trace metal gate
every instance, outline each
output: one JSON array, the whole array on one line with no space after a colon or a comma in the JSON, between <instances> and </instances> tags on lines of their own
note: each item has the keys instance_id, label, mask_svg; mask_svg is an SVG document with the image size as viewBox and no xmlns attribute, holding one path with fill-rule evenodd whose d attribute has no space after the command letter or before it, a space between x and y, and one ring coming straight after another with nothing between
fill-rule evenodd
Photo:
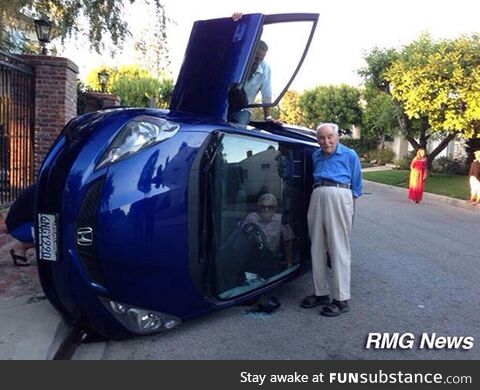
<instances>
[{"instance_id":1,"label":"metal gate","mask_svg":"<svg viewBox=\"0 0 480 390\"><path fill-rule=\"evenodd\" d=\"M0 206L14 201L20 192L34 182L34 74L33 69L29 64L10 54L0 51Z\"/></svg>"}]
</instances>

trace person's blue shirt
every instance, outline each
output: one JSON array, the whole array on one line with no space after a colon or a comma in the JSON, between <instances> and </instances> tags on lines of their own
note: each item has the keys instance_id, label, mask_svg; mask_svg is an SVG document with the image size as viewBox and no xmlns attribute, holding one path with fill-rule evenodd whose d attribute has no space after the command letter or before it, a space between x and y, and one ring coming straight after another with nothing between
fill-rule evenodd
<instances>
[{"instance_id":1,"label":"person's blue shirt","mask_svg":"<svg viewBox=\"0 0 480 390\"><path fill-rule=\"evenodd\" d=\"M271 103L272 98L271 81L271 71L269 65L264 61L262 61L250 79L245 82L244 87L248 103L249 104L255 103L255 98L260 90L262 97L262 104Z\"/></svg>"},{"instance_id":2,"label":"person's blue shirt","mask_svg":"<svg viewBox=\"0 0 480 390\"><path fill-rule=\"evenodd\" d=\"M359 157L355 151L339 143L338 144L334 152L330 155L325 155L320 148L314 152L312 156L313 162L313 174L314 182L318 182L322 180L327 180L343 184L350 184L353 197L356 198L362 196L362 186L361 167Z\"/></svg>"}]
</instances>

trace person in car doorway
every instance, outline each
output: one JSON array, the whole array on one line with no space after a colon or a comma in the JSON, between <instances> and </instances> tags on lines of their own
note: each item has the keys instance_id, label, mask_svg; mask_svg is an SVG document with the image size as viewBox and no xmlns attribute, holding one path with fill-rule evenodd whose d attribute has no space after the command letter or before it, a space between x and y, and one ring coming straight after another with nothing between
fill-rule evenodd
<instances>
[{"instance_id":1,"label":"person in car doorway","mask_svg":"<svg viewBox=\"0 0 480 390\"><path fill-rule=\"evenodd\" d=\"M313 153L313 180L314 184L307 216L311 242L312 269L314 286L314 293L303 300L301 306L305 308L311 308L324 304L319 314L332 317L349 311L350 289L350 274L351 254L350 239L355 207L355 201L362 193L362 184L360 160L356 152L339 143L339 126L332 123L322 123L317 128L316 137L320 148ZM327 265L327 250L331 258L332 272L331 282L329 285Z\"/></svg>"},{"instance_id":2,"label":"person in car doorway","mask_svg":"<svg viewBox=\"0 0 480 390\"><path fill-rule=\"evenodd\" d=\"M266 43L261 40L258 45L252 65L247 76L247 79L241 91L245 96L246 104L255 104L255 99L259 92L261 93L263 104L268 104L272 102L271 73L270 67L266 61L264 60L268 51L268 47ZM230 121L246 125L249 123L251 115L251 109L244 108L231 112L229 116ZM264 116L265 120L278 124L283 124L272 117L270 107L263 107ZM232 18L236 23L242 18L243 14L241 13L233 13Z\"/></svg>"}]
</instances>

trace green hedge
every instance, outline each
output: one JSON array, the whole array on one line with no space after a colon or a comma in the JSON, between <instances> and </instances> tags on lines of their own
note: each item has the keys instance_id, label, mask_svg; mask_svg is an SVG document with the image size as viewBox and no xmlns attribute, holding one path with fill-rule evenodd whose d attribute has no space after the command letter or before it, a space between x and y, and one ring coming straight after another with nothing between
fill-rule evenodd
<instances>
[{"instance_id":1,"label":"green hedge","mask_svg":"<svg viewBox=\"0 0 480 390\"><path fill-rule=\"evenodd\" d=\"M459 159L447 157L439 157L434 160L432 164L432 168L433 172L449 174L465 175L468 174L469 167L467 163L466 159Z\"/></svg>"},{"instance_id":2,"label":"green hedge","mask_svg":"<svg viewBox=\"0 0 480 390\"><path fill-rule=\"evenodd\" d=\"M376 160L378 164L382 165L383 164L392 162L395 156L394 151L390 148L385 148L381 150L377 149L370 150L367 155L367 161L372 161Z\"/></svg>"},{"instance_id":3,"label":"green hedge","mask_svg":"<svg viewBox=\"0 0 480 390\"><path fill-rule=\"evenodd\" d=\"M346 138L342 138L341 141L342 144L356 151L358 155L362 157L367 155L370 151L377 148L377 140L375 139L362 138L358 139Z\"/></svg>"}]
</instances>

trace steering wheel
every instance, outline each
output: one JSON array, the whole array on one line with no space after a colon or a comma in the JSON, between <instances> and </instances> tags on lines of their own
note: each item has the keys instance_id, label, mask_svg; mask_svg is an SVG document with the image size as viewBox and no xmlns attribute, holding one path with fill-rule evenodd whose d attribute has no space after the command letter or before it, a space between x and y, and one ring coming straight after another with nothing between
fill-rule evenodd
<instances>
[{"instance_id":1,"label":"steering wheel","mask_svg":"<svg viewBox=\"0 0 480 390\"><path fill-rule=\"evenodd\" d=\"M267 251L267 241L266 236L262 228L258 225L254 223L247 223L242 227L242 231L250 242L254 242L258 250L263 253Z\"/></svg>"}]
</instances>

